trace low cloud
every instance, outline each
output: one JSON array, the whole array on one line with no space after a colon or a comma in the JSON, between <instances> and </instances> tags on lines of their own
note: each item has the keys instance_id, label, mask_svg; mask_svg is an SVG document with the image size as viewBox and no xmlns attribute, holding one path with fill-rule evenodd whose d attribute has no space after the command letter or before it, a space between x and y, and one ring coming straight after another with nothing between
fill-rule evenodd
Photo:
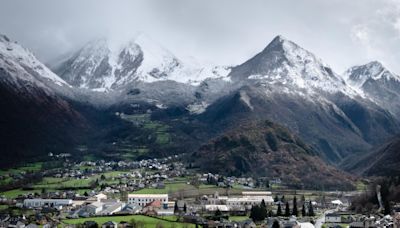
<instances>
[{"instance_id":1,"label":"low cloud","mask_svg":"<svg viewBox=\"0 0 400 228\"><path fill-rule=\"evenodd\" d=\"M341 72L352 65L364 63L371 60L381 60L395 71L400 72L400 49L399 41L400 33L399 0L333 0L329 1L311 0L294 1L290 0L273 1L257 0L248 1L240 0L167 0L116 0L112 1L100 0L73 0L65 1L43 0L28 1L22 0L3 0L0 9L0 33L4 33L34 51L39 58L47 62L67 52L73 51L92 39L106 35L111 36L116 40L125 40L140 32L147 34L181 58L192 56L202 62L213 62L217 64L228 65L240 64L260 51L278 34L283 35L316 54L333 67L336 71Z\"/></svg>"}]
</instances>

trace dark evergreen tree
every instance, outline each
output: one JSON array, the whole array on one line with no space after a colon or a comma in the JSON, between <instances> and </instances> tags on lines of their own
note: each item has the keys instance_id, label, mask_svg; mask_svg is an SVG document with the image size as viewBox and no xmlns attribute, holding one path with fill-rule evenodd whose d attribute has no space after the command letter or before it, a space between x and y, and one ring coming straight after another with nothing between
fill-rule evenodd
<instances>
[{"instance_id":1,"label":"dark evergreen tree","mask_svg":"<svg viewBox=\"0 0 400 228\"><path fill-rule=\"evenodd\" d=\"M260 205L262 209L263 208L266 209L266 204L264 200L263 198Z\"/></svg>"},{"instance_id":2,"label":"dark evergreen tree","mask_svg":"<svg viewBox=\"0 0 400 228\"><path fill-rule=\"evenodd\" d=\"M293 201L293 206L292 215L296 216L297 218L298 214L297 204L297 200L296 196L294 196Z\"/></svg>"},{"instance_id":3,"label":"dark evergreen tree","mask_svg":"<svg viewBox=\"0 0 400 228\"><path fill-rule=\"evenodd\" d=\"M251 209L250 214L250 216L249 216L254 222L261 221L265 219L267 215L267 213L266 209L258 205L254 205Z\"/></svg>"},{"instance_id":4,"label":"dark evergreen tree","mask_svg":"<svg viewBox=\"0 0 400 228\"><path fill-rule=\"evenodd\" d=\"M284 194L281 198L281 202L285 203L286 201L285 202L285 197Z\"/></svg>"},{"instance_id":5,"label":"dark evergreen tree","mask_svg":"<svg viewBox=\"0 0 400 228\"><path fill-rule=\"evenodd\" d=\"M256 206L252 206L250 212L249 218L253 220L254 221L256 221Z\"/></svg>"},{"instance_id":6,"label":"dark evergreen tree","mask_svg":"<svg viewBox=\"0 0 400 228\"><path fill-rule=\"evenodd\" d=\"M187 213L187 207L185 202L183 209L184 213Z\"/></svg>"},{"instance_id":7,"label":"dark evergreen tree","mask_svg":"<svg viewBox=\"0 0 400 228\"><path fill-rule=\"evenodd\" d=\"M283 216L282 215L281 203L278 204L277 214L275 215L279 216Z\"/></svg>"},{"instance_id":8,"label":"dark evergreen tree","mask_svg":"<svg viewBox=\"0 0 400 228\"><path fill-rule=\"evenodd\" d=\"M174 212L176 215L179 211L179 208L176 200L175 202L174 208Z\"/></svg>"},{"instance_id":9,"label":"dark evergreen tree","mask_svg":"<svg viewBox=\"0 0 400 228\"><path fill-rule=\"evenodd\" d=\"M278 202L279 200L278 196L276 195L274 199L274 202Z\"/></svg>"},{"instance_id":10,"label":"dark evergreen tree","mask_svg":"<svg viewBox=\"0 0 400 228\"><path fill-rule=\"evenodd\" d=\"M313 202L309 201L309 206L308 210L309 208L308 215L311 216L315 216L315 214L312 203Z\"/></svg>"},{"instance_id":11,"label":"dark evergreen tree","mask_svg":"<svg viewBox=\"0 0 400 228\"><path fill-rule=\"evenodd\" d=\"M303 203L302 208L302 216L305 217L306 215L305 203Z\"/></svg>"},{"instance_id":12,"label":"dark evergreen tree","mask_svg":"<svg viewBox=\"0 0 400 228\"><path fill-rule=\"evenodd\" d=\"M288 217L290 216L290 211L289 204L290 203L286 202L285 212L285 216Z\"/></svg>"}]
</instances>

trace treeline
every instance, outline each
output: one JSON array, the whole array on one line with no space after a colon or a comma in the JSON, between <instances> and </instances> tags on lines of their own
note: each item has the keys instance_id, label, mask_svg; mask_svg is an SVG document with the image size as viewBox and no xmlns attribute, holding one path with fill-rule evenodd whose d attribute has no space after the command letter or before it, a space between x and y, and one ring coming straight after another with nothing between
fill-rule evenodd
<instances>
[{"instance_id":1,"label":"treeline","mask_svg":"<svg viewBox=\"0 0 400 228\"><path fill-rule=\"evenodd\" d=\"M262 200L261 204L252 206L249 217L255 222L262 221L268 217L287 217L294 216L298 217L300 212L302 217L309 216L315 216L315 214L312 203L311 201L306 201L303 195L301 202L302 206L301 211L299 211L297 198L298 197L294 196L291 207L290 206L289 201L285 201L284 196L282 196L281 200L276 202L278 206L276 212L275 212L266 205L264 200ZM284 211L282 209L282 205L286 205Z\"/></svg>"}]
</instances>

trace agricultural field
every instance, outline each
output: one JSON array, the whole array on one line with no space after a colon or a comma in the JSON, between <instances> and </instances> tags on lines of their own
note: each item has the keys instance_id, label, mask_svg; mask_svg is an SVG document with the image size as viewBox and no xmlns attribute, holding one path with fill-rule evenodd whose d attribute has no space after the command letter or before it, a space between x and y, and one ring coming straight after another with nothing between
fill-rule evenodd
<instances>
[{"instance_id":1,"label":"agricultural field","mask_svg":"<svg viewBox=\"0 0 400 228\"><path fill-rule=\"evenodd\" d=\"M1 192L0 195L3 195L8 198L13 198L11 199L18 197L20 195L32 193L39 193L42 191L38 189L32 190L15 189L12 190L4 192Z\"/></svg>"},{"instance_id":2,"label":"agricultural field","mask_svg":"<svg viewBox=\"0 0 400 228\"><path fill-rule=\"evenodd\" d=\"M99 180L101 184L102 182L110 184L118 183L118 181L114 180L114 178L119 176L119 175L124 173L128 173L129 172L115 171L109 171L111 172L106 172L102 174L97 174L89 177L85 179L65 178L59 178L49 177L43 178L43 180L37 184L36 184L32 187L37 188L67 188L71 187L80 188L85 188L85 187L89 188L91 183L97 180ZM101 175L104 175L106 179L105 180L101 180Z\"/></svg>"},{"instance_id":3,"label":"agricultural field","mask_svg":"<svg viewBox=\"0 0 400 228\"><path fill-rule=\"evenodd\" d=\"M249 217L247 216L229 216L229 220L232 221L239 222L244 221L249 219Z\"/></svg>"},{"instance_id":4,"label":"agricultural field","mask_svg":"<svg viewBox=\"0 0 400 228\"><path fill-rule=\"evenodd\" d=\"M120 183L115 178L124 173L129 173L122 171L110 171L102 174L98 174L91 176L86 179L64 178L47 177L43 178L40 182L36 183L31 186L32 190L14 189L9 191L1 192L0 191L0 195L4 195L8 198L15 198L20 195L31 193L39 193L44 190L48 192L56 191L61 189L70 188L75 188L77 192L82 195L86 192L90 192L92 189L90 185L98 179L100 184L103 183L111 184ZM101 180L101 175L104 175L105 179Z\"/></svg>"},{"instance_id":5,"label":"agricultural field","mask_svg":"<svg viewBox=\"0 0 400 228\"><path fill-rule=\"evenodd\" d=\"M15 174L19 174L25 172L31 172L40 171L42 168L42 162L38 162L34 163L30 163L26 165L16 168L5 170L0 170L0 175Z\"/></svg>"},{"instance_id":6,"label":"agricultural field","mask_svg":"<svg viewBox=\"0 0 400 228\"><path fill-rule=\"evenodd\" d=\"M173 222L174 218L171 218L165 217L165 219L162 219L151 217L140 215L132 215L128 216L114 216L96 217L88 218L70 219L62 220L63 225L70 224L74 225L78 224L82 224L86 221L94 221L98 223L100 225L106 222L111 221L118 222L118 223L122 221L130 222L133 220L136 222L142 222L147 225L145 226L148 227L156 227L157 224L163 225L165 227L171 227L173 226L178 228L189 227L195 227L195 225L178 222Z\"/></svg>"},{"instance_id":7,"label":"agricultural field","mask_svg":"<svg viewBox=\"0 0 400 228\"><path fill-rule=\"evenodd\" d=\"M150 119L150 114L132 114L134 115L121 114L120 117L125 120L131 122L135 125L143 127L143 129L148 130L151 137L155 137L155 142L160 145L165 145L169 143L170 143L171 139L169 132L170 127L158 121L154 121ZM146 151L138 151L142 153Z\"/></svg>"}]
</instances>

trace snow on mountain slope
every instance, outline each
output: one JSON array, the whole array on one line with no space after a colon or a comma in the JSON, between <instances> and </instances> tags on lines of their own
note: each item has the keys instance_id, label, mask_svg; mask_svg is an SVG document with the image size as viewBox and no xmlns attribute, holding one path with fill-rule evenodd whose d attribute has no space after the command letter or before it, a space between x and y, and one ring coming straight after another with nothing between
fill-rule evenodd
<instances>
[{"instance_id":1,"label":"snow on mountain slope","mask_svg":"<svg viewBox=\"0 0 400 228\"><path fill-rule=\"evenodd\" d=\"M353 96L358 94L346 85L344 80L334 73L332 69L313 54L293 42L286 39L281 36L277 36L263 51L244 63L232 69L230 76L234 79L243 79L258 80L270 85L279 85L293 89L297 89L304 90L309 93L316 93L320 91L331 93L341 92Z\"/></svg>"},{"instance_id":2,"label":"snow on mountain slope","mask_svg":"<svg viewBox=\"0 0 400 228\"><path fill-rule=\"evenodd\" d=\"M353 86L357 88L361 88L367 81L368 80L375 80L373 81L384 80L388 81L392 80L395 81L400 82L400 76L397 75L393 73L384 67L381 62L376 61L374 61L364 65L356 66L352 67L349 69L343 74L343 78L352 86Z\"/></svg>"},{"instance_id":3,"label":"snow on mountain slope","mask_svg":"<svg viewBox=\"0 0 400 228\"><path fill-rule=\"evenodd\" d=\"M379 62L374 61L367 64L359 66L354 66L349 69L343 74L343 78L346 80L349 85L360 92L380 106L390 111L396 115L400 114L400 76L393 73L387 69Z\"/></svg>"},{"instance_id":4,"label":"snow on mountain slope","mask_svg":"<svg viewBox=\"0 0 400 228\"><path fill-rule=\"evenodd\" d=\"M69 59L55 68L55 71L64 79L74 86L99 91L117 90L128 86L137 81L149 83L157 81L170 80L183 83L198 84L206 78L213 77L225 77L228 72L227 68L203 67L183 62L166 49L145 35L142 34L127 42L116 42L110 39L100 39L90 42Z\"/></svg>"},{"instance_id":5,"label":"snow on mountain slope","mask_svg":"<svg viewBox=\"0 0 400 228\"><path fill-rule=\"evenodd\" d=\"M28 50L24 48L15 42L12 41L7 37L3 35L0 35L0 68L6 71L10 72L13 77L12 80L17 81L17 79L33 82L43 87L47 87L49 82L53 84L57 85L61 87L69 87L69 84L55 74L50 70L43 64ZM9 81L12 78L8 78Z\"/></svg>"}]
</instances>

